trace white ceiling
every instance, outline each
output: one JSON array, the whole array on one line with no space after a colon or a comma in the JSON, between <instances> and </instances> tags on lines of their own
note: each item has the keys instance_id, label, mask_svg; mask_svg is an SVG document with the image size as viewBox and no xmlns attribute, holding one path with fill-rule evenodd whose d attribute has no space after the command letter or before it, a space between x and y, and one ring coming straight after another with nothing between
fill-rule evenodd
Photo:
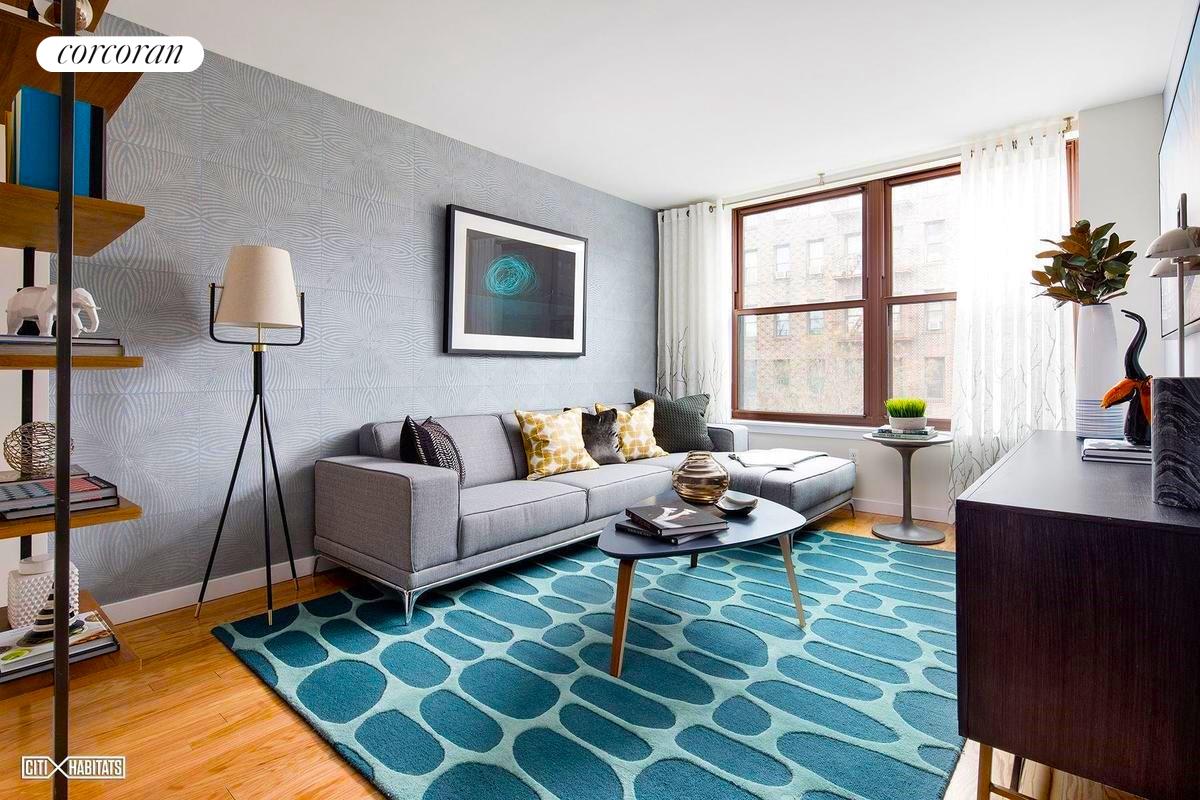
<instances>
[{"instance_id":1,"label":"white ceiling","mask_svg":"<svg viewBox=\"0 0 1200 800\"><path fill-rule=\"evenodd\" d=\"M1178 26L1189 25L1196 0L840 0L246 0L110 0L109 11L160 31L199 38L204 47L495 152L648 206L662 207L705 198L733 195L953 147L972 135L1162 91Z\"/></svg>"}]
</instances>

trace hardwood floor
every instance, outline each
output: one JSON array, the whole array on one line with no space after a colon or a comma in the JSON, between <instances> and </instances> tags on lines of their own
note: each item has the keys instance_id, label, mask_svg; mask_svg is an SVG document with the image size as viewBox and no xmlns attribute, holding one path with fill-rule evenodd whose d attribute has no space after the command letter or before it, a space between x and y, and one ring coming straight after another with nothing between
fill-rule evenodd
<instances>
[{"instance_id":1,"label":"hardwood floor","mask_svg":"<svg viewBox=\"0 0 1200 800\"><path fill-rule=\"evenodd\" d=\"M121 781L72 781L73 798L218 798L222 800L262 800L270 798L360 798L381 796L284 703L208 632L213 626L261 612L265 604L262 589L207 602L198 622L190 607L118 626L144 662L141 671L113 677L98 674L71 683L71 749L72 753L126 755L128 779ZM19 756L49 752L51 694L48 688L0 703L0 798L49 798L50 783L19 780ZM341 570L301 579L298 593L289 581L273 588L277 607L332 592L353 580ZM885 516L837 512L814 526L869 537L871 526ZM947 800L963 800L974 796L975 758L966 751L947 794ZM948 533L940 549L954 550L953 526L935 525Z\"/></svg>"}]
</instances>

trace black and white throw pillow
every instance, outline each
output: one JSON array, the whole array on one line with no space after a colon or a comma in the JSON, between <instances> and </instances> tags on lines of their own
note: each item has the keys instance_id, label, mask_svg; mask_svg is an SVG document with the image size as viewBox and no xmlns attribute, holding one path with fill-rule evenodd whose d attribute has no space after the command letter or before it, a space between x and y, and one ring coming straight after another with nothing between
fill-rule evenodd
<instances>
[{"instance_id":1,"label":"black and white throw pillow","mask_svg":"<svg viewBox=\"0 0 1200 800\"><path fill-rule=\"evenodd\" d=\"M660 447L671 453L695 450L712 451L714 445L707 431L707 409L711 398L706 393L675 399L636 389L634 389L635 406L650 400L654 400L654 437Z\"/></svg>"},{"instance_id":2,"label":"black and white throw pillow","mask_svg":"<svg viewBox=\"0 0 1200 800\"><path fill-rule=\"evenodd\" d=\"M625 463L626 460L621 452L618 431L618 411L614 407L599 414L591 414L585 409L581 410L583 443L588 453L599 465Z\"/></svg>"},{"instance_id":3,"label":"black and white throw pillow","mask_svg":"<svg viewBox=\"0 0 1200 800\"><path fill-rule=\"evenodd\" d=\"M430 417L420 424L407 415L401 432L400 451L402 460L411 463L415 463L454 470L458 474L460 487L465 481L465 470L459 450L449 432Z\"/></svg>"}]
</instances>

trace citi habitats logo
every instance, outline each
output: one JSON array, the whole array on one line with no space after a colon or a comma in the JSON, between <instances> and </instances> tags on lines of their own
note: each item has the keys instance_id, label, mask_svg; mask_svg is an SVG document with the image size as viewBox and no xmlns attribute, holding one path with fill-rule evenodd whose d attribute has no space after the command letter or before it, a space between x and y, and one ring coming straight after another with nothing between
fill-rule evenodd
<instances>
[{"instance_id":1,"label":"citi habitats logo","mask_svg":"<svg viewBox=\"0 0 1200 800\"><path fill-rule=\"evenodd\" d=\"M120 780L126 778L126 760L124 756L67 756L62 763L55 763L50 756L21 756L21 777L26 780L50 780L57 773L61 773L68 779L103 780Z\"/></svg>"},{"instance_id":2,"label":"citi habitats logo","mask_svg":"<svg viewBox=\"0 0 1200 800\"><path fill-rule=\"evenodd\" d=\"M49 72L192 72L200 66L204 59L204 49L197 39L185 36L54 36L44 39L36 49L39 66Z\"/></svg>"}]
</instances>

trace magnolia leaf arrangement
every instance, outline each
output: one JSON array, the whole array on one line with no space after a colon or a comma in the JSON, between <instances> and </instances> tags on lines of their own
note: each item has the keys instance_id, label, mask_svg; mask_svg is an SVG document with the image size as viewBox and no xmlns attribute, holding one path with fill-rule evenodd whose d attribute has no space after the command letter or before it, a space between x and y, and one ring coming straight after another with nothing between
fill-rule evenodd
<instances>
[{"instance_id":1,"label":"magnolia leaf arrangement","mask_svg":"<svg viewBox=\"0 0 1200 800\"><path fill-rule=\"evenodd\" d=\"M1093 230L1089 221L1081 220L1075 223L1062 241L1042 240L1058 248L1041 252L1035 256L1039 259L1051 259L1051 264L1040 270L1033 270L1032 275L1036 285L1045 289L1037 296L1048 296L1056 300L1056 308L1072 301L1081 305L1096 305L1126 294L1124 290L1128 279L1131 263L1137 254L1128 249L1134 244L1133 240L1121 241L1117 234L1111 232L1115 222L1104 223Z\"/></svg>"}]
</instances>

